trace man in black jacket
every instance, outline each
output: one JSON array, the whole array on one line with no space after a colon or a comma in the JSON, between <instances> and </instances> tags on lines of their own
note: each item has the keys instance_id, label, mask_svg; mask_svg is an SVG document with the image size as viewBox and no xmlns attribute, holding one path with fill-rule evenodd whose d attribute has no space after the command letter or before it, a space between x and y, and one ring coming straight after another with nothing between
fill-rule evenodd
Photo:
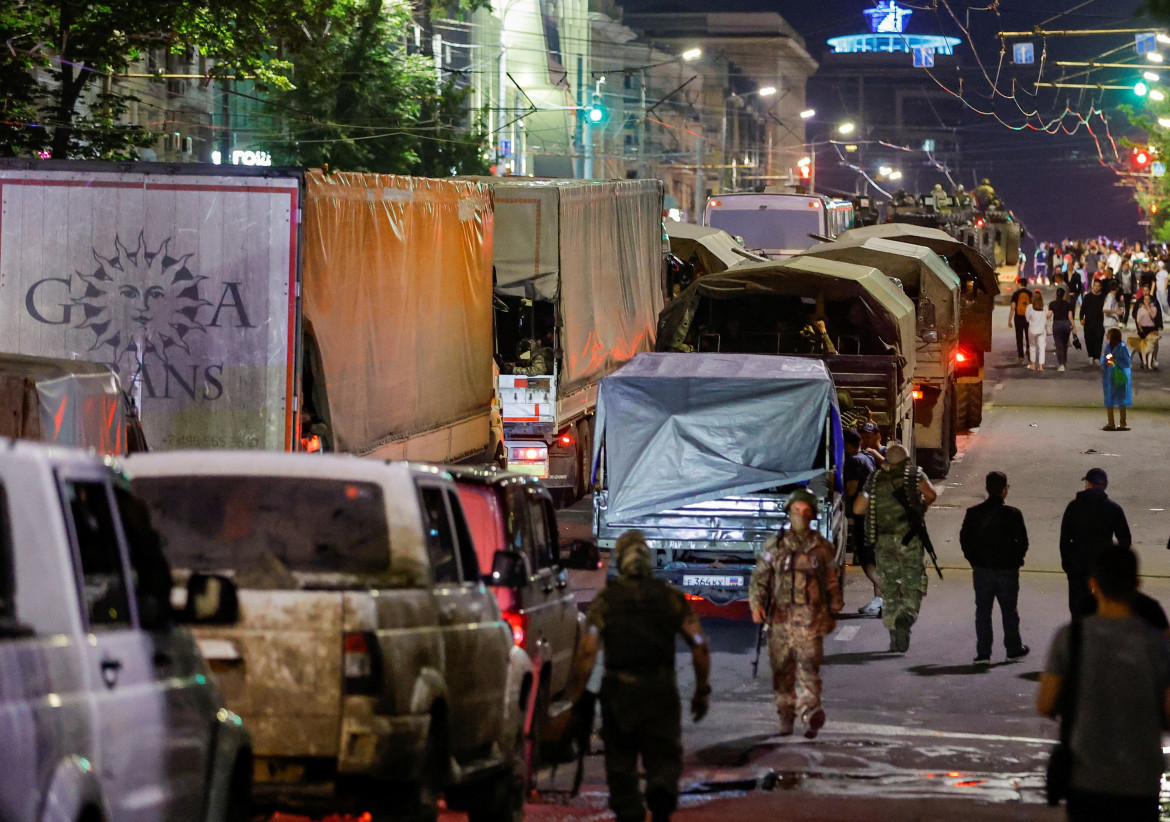
<instances>
[{"instance_id":1,"label":"man in black jacket","mask_svg":"<svg viewBox=\"0 0 1170 822\"><path fill-rule=\"evenodd\" d=\"M1095 610L1095 600L1088 587L1088 579L1097 557L1103 549L1115 543L1124 548L1129 548L1132 542L1130 530L1123 509L1106 495L1107 473L1102 468L1091 468L1084 477L1085 487L1068 505L1062 520L1060 536L1060 551L1062 566L1068 580L1070 614L1074 619L1091 613Z\"/></svg>"},{"instance_id":2,"label":"man in black jacket","mask_svg":"<svg viewBox=\"0 0 1170 822\"><path fill-rule=\"evenodd\" d=\"M1092 365L1099 365L1104 334L1104 321L1103 312L1106 293L1101 284L1101 280L1093 280L1090 291L1083 294L1081 305L1080 318L1085 338L1086 352Z\"/></svg>"},{"instance_id":3,"label":"man in black jacket","mask_svg":"<svg viewBox=\"0 0 1170 822\"><path fill-rule=\"evenodd\" d=\"M960 533L960 541L963 554L972 566L976 605L976 629L977 653L974 662L979 665L989 663L993 641L992 608L995 601L999 601L1004 633L1004 641L1008 661L1026 657L1030 649L1021 640L1017 607L1019 588L1019 569L1023 564L1028 545L1028 538L1023 517L1020 510L1004 503L1009 488L1005 473L994 471L986 476L987 500L968 509Z\"/></svg>"}]
</instances>

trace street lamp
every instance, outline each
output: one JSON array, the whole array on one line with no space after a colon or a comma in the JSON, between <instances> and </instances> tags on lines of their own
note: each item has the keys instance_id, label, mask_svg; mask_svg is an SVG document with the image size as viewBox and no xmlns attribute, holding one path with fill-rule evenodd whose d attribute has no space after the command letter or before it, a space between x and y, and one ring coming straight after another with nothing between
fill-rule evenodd
<instances>
[{"instance_id":1,"label":"street lamp","mask_svg":"<svg viewBox=\"0 0 1170 822\"><path fill-rule=\"evenodd\" d=\"M1164 44L1170 44L1170 35L1163 33L1158 33L1156 36L1157 41Z\"/></svg>"},{"instance_id":2,"label":"street lamp","mask_svg":"<svg viewBox=\"0 0 1170 822\"><path fill-rule=\"evenodd\" d=\"M1162 117L1157 120L1158 125L1163 128L1170 128L1170 118Z\"/></svg>"},{"instance_id":3,"label":"street lamp","mask_svg":"<svg viewBox=\"0 0 1170 822\"><path fill-rule=\"evenodd\" d=\"M901 171L893 171L888 174L888 179L896 181L902 179L903 175Z\"/></svg>"},{"instance_id":4,"label":"street lamp","mask_svg":"<svg viewBox=\"0 0 1170 822\"><path fill-rule=\"evenodd\" d=\"M776 94L777 90L774 86L766 86L761 88L757 92L758 96L763 97L768 97L772 96Z\"/></svg>"},{"instance_id":5,"label":"street lamp","mask_svg":"<svg viewBox=\"0 0 1170 822\"><path fill-rule=\"evenodd\" d=\"M1158 73L1151 71L1145 71L1143 74L1143 78L1148 81L1153 82L1159 81L1160 77Z\"/></svg>"},{"instance_id":6,"label":"street lamp","mask_svg":"<svg viewBox=\"0 0 1170 822\"><path fill-rule=\"evenodd\" d=\"M1147 59L1151 62L1157 63L1161 63L1165 60L1162 54L1158 52L1150 52L1146 54Z\"/></svg>"},{"instance_id":7,"label":"street lamp","mask_svg":"<svg viewBox=\"0 0 1170 822\"><path fill-rule=\"evenodd\" d=\"M816 113L814 109L810 108L801 111L799 115L802 120L807 120L813 117Z\"/></svg>"},{"instance_id":8,"label":"street lamp","mask_svg":"<svg viewBox=\"0 0 1170 822\"><path fill-rule=\"evenodd\" d=\"M855 130L855 125L851 122L847 122L838 126L838 132L842 135L847 135L852 134Z\"/></svg>"},{"instance_id":9,"label":"street lamp","mask_svg":"<svg viewBox=\"0 0 1170 822\"><path fill-rule=\"evenodd\" d=\"M680 55L682 60L687 62L691 62L700 58L703 52L700 48L695 47L685 51Z\"/></svg>"},{"instance_id":10,"label":"street lamp","mask_svg":"<svg viewBox=\"0 0 1170 822\"><path fill-rule=\"evenodd\" d=\"M1149 92L1150 99L1159 102L1166 100L1165 95L1161 90L1154 89Z\"/></svg>"}]
</instances>

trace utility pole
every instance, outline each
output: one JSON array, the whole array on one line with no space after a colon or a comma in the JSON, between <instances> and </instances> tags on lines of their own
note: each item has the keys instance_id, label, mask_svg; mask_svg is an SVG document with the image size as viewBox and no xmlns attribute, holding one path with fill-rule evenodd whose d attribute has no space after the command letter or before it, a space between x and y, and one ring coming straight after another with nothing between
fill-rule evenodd
<instances>
[{"instance_id":1,"label":"utility pole","mask_svg":"<svg viewBox=\"0 0 1170 822\"><path fill-rule=\"evenodd\" d=\"M697 223L701 220L705 204L705 187L703 153L703 138L696 133L695 158L696 168L695 173L695 184L693 220Z\"/></svg>"},{"instance_id":2,"label":"utility pole","mask_svg":"<svg viewBox=\"0 0 1170 822\"><path fill-rule=\"evenodd\" d=\"M638 121L638 152L636 177L640 179L644 176L644 162L646 127L647 111L646 88L646 74L644 69L640 73L640 113Z\"/></svg>"}]
</instances>

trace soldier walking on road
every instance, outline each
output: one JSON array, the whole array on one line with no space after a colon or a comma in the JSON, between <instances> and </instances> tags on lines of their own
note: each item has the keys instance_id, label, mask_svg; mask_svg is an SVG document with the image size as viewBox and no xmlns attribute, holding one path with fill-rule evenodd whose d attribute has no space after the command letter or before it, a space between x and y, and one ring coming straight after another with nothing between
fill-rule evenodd
<instances>
[{"instance_id":1,"label":"soldier walking on road","mask_svg":"<svg viewBox=\"0 0 1170 822\"><path fill-rule=\"evenodd\" d=\"M817 515L817 500L813 494L802 488L792 492L786 504L790 528L767 542L754 570L751 582L750 603L754 622L769 624L768 644L775 703L782 735L792 735L797 714L807 724L806 738L814 739L826 720L821 700L820 666L823 661L823 637L835 628L835 616L842 607L840 576L835 547L810 526Z\"/></svg>"},{"instance_id":2,"label":"soldier walking on road","mask_svg":"<svg viewBox=\"0 0 1170 822\"><path fill-rule=\"evenodd\" d=\"M854 505L854 514L865 515L865 538L875 546L877 570L883 595L882 621L891 633L890 651L900 653L908 651L911 629L918 616L922 600L927 590L924 538L918 527L926 510L937 499L937 493L922 470L911 460L904 446L892 441L887 448L885 462L872 475Z\"/></svg>"},{"instance_id":3,"label":"soldier walking on road","mask_svg":"<svg viewBox=\"0 0 1170 822\"><path fill-rule=\"evenodd\" d=\"M967 509L960 533L960 542L963 553L972 566L976 609L975 621L977 649L974 663L989 664L993 641L992 608L995 601L999 601L1004 633L1004 642L1008 661L1027 656L1029 649L1021 640L1017 606L1019 590L1019 571L1028 548L1028 538L1022 513L1016 508L1005 504L1008 488L1007 476L1001 472L993 471L986 476L987 501Z\"/></svg>"},{"instance_id":4,"label":"soldier walking on road","mask_svg":"<svg viewBox=\"0 0 1170 822\"><path fill-rule=\"evenodd\" d=\"M681 592L653 576L651 555L641 531L624 532L615 545L619 575L598 592L587 614L587 629L578 643L569 694L576 705L584 692L601 645L605 647L605 664L600 697L607 783L610 791L610 806L619 822L644 822L648 806L653 822L666 822L676 808L682 767L681 707L675 672L675 637L681 635L692 651L696 684L690 712L697 723L708 711L710 652L698 619ZM646 774L645 803L639 785L638 764L639 754Z\"/></svg>"}]
</instances>

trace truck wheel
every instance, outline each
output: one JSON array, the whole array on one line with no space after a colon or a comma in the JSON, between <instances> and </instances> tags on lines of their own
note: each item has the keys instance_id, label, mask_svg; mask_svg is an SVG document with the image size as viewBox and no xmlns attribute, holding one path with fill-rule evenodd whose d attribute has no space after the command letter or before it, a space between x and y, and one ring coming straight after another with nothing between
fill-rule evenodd
<instances>
[{"instance_id":1,"label":"truck wheel","mask_svg":"<svg viewBox=\"0 0 1170 822\"><path fill-rule=\"evenodd\" d=\"M442 729L437 726L439 722L438 717L432 716L431 725L423 755L423 760L418 780L408 788L404 804L407 818L415 822L435 822L438 818L438 804L446 767Z\"/></svg>"},{"instance_id":2,"label":"truck wheel","mask_svg":"<svg viewBox=\"0 0 1170 822\"><path fill-rule=\"evenodd\" d=\"M952 453L952 442L954 438L952 418L953 414L950 393L944 398L941 413L941 421L942 429L940 433L941 446L937 448L917 448L918 464L931 479L943 479L949 471Z\"/></svg>"},{"instance_id":3,"label":"truck wheel","mask_svg":"<svg viewBox=\"0 0 1170 822\"><path fill-rule=\"evenodd\" d=\"M949 457L953 461L958 452L957 445L957 394L956 387L953 385L949 391L949 401L948 417L949 433L947 441L947 446L949 450Z\"/></svg>"},{"instance_id":4,"label":"truck wheel","mask_svg":"<svg viewBox=\"0 0 1170 822\"><path fill-rule=\"evenodd\" d=\"M576 456L577 474L575 486L575 501L580 499L590 492L589 476L591 467L592 447L590 436L590 426L586 420L581 420L575 425L576 443Z\"/></svg>"},{"instance_id":5,"label":"truck wheel","mask_svg":"<svg viewBox=\"0 0 1170 822\"><path fill-rule=\"evenodd\" d=\"M1020 234L1021 234L1019 223L1011 222L1004 226L1005 240L1005 263L1008 265L1017 265L1019 257Z\"/></svg>"},{"instance_id":6,"label":"truck wheel","mask_svg":"<svg viewBox=\"0 0 1170 822\"><path fill-rule=\"evenodd\" d=\"M956 429L961 430L970 430L979 426L982 420L983 392L983 381L974 381L972 382L961 382L956 387Z\"/></svg>"}]
</instances>

